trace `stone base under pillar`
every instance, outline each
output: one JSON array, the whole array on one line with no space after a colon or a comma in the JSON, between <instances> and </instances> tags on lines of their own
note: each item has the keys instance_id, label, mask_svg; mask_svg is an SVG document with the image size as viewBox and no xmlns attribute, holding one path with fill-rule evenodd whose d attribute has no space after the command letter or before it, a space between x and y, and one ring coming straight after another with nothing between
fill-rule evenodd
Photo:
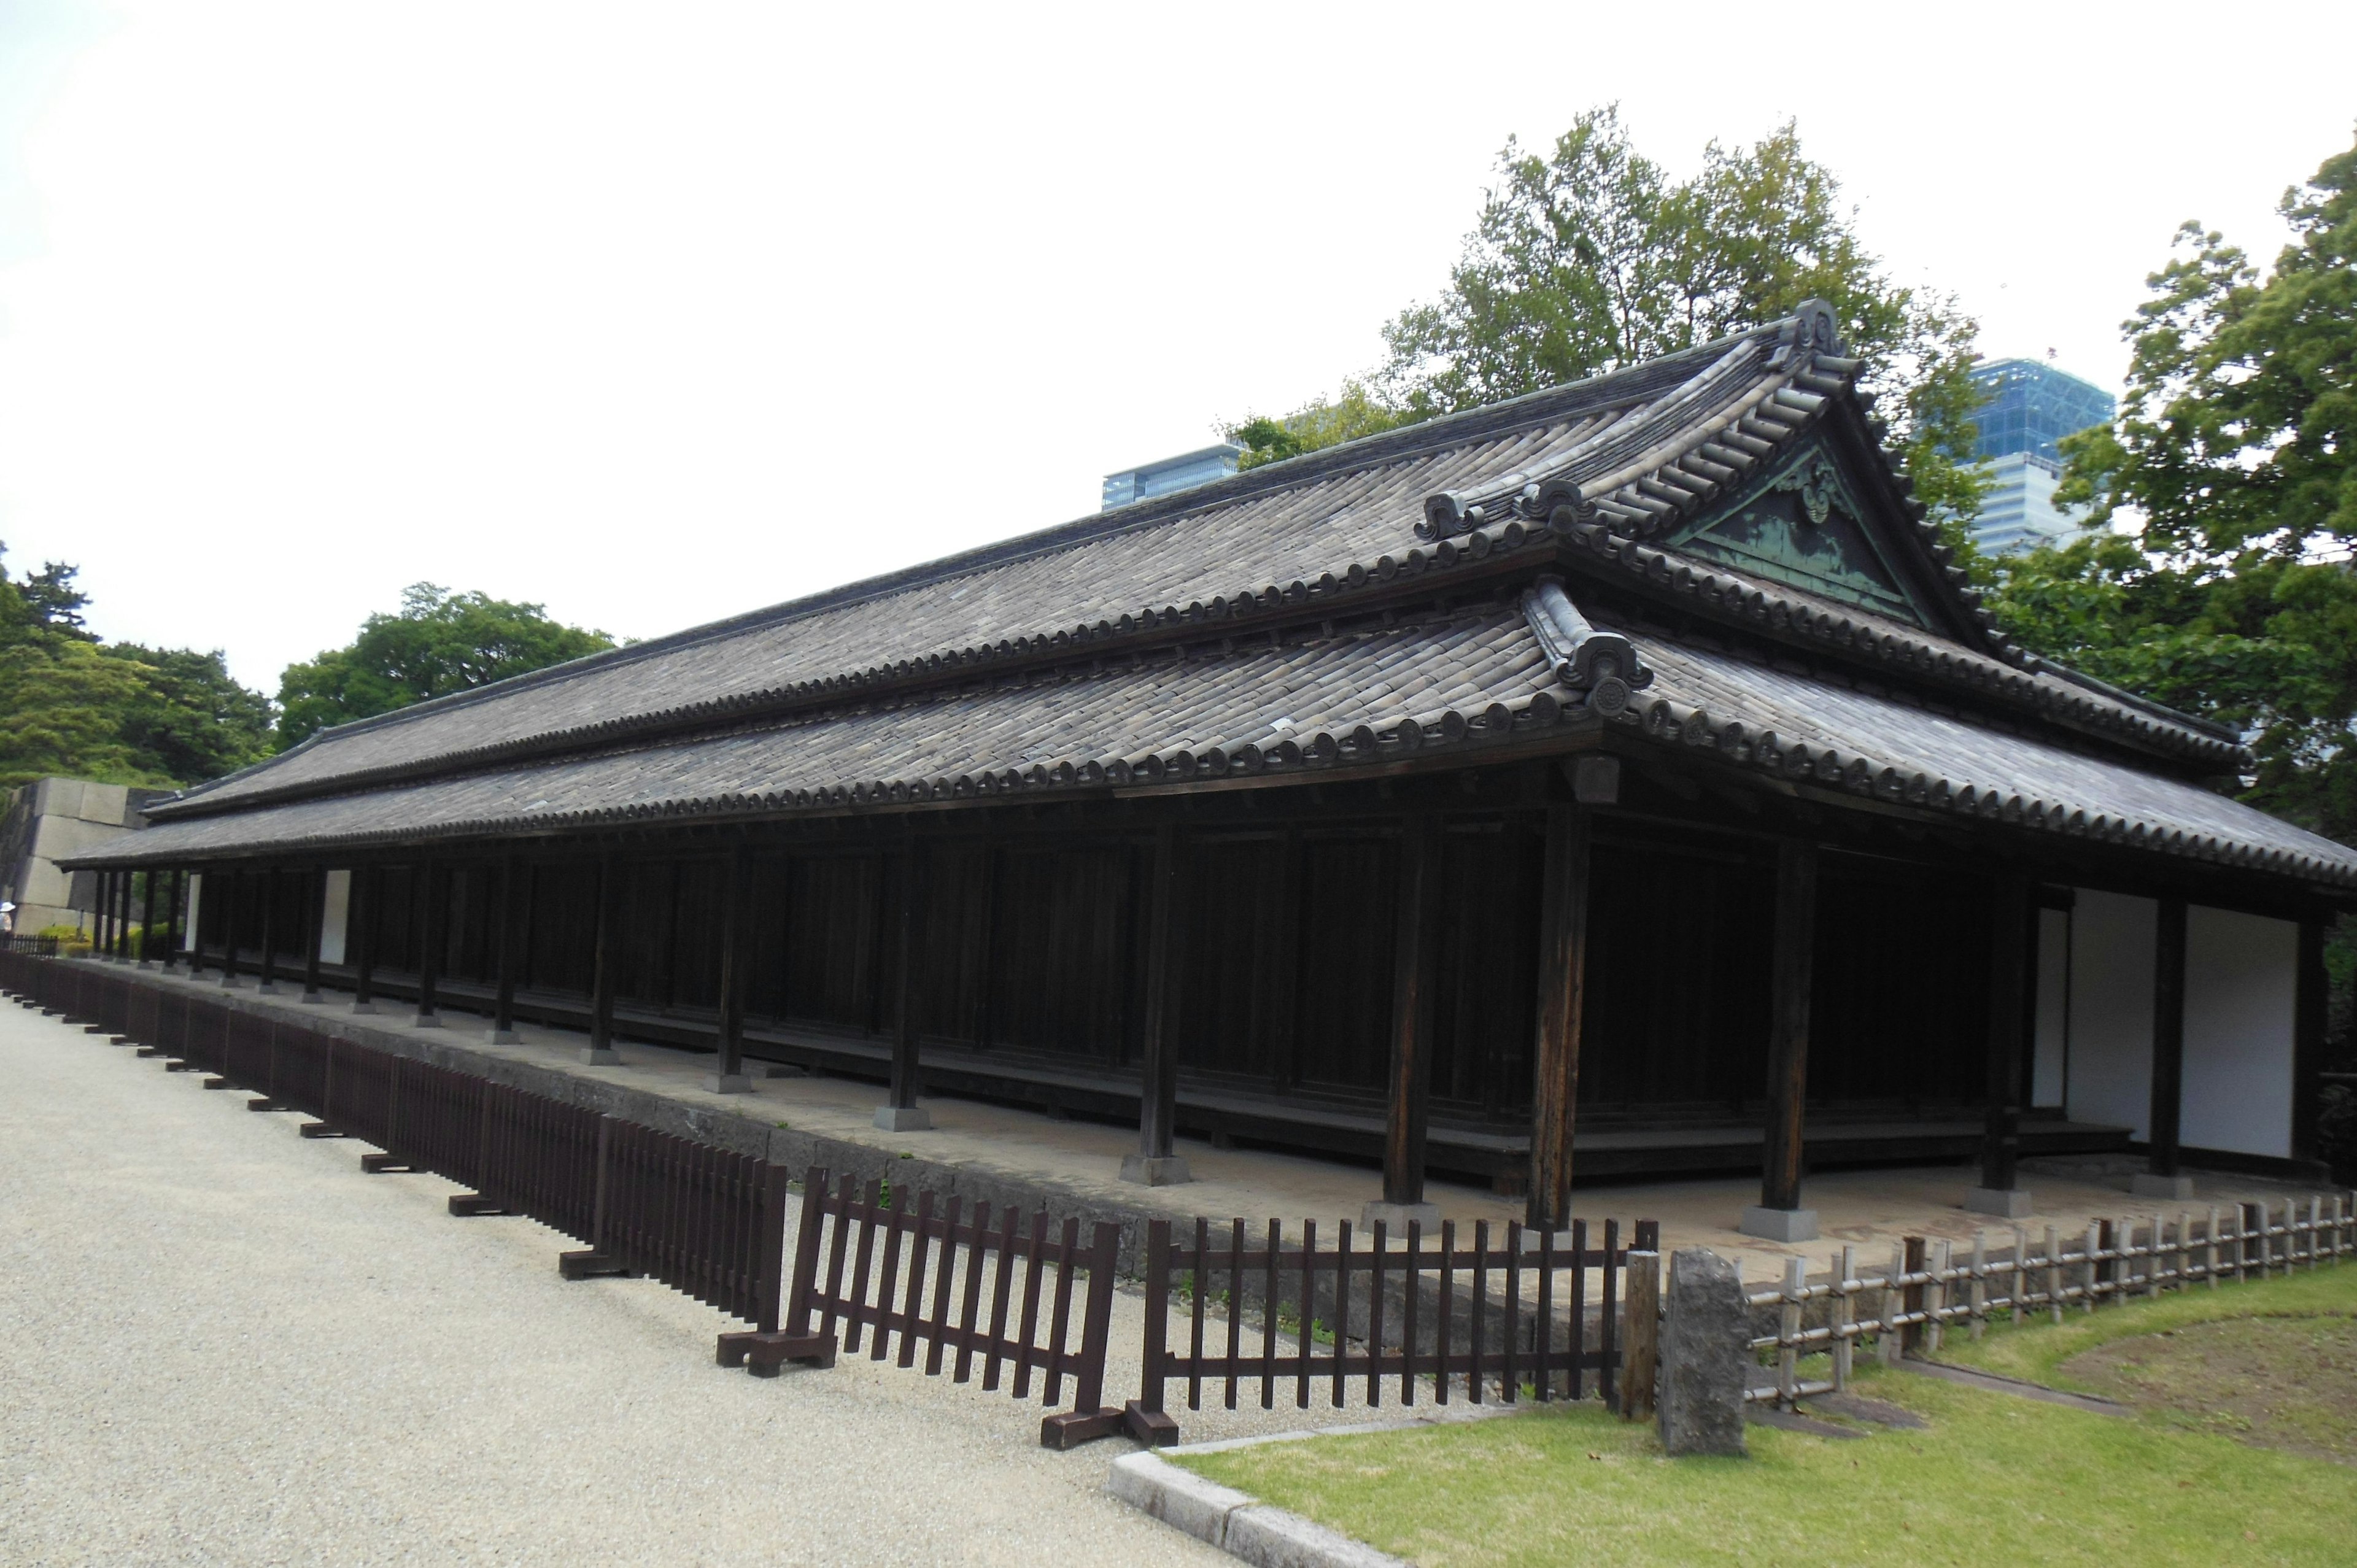
<instances>
[{"instance_id":1,"label":"stone base under pillar","mask_svg":"<svg viewBox=\"0 0 2357 1568\"><path fill-rule=\"evenodd\" d=\"M1752 1205L1745 1209L1738 1230L1743 1234L1781 1242L1800 1242L1816 1240L1819 1234L1817 1212L1812 1209L1779 1209Z\"/></svg>"},{"instance_id":2,"label":"stone base under pillar","mask_svg":"<svg viewBox=\"0 0 2357 1568\"><path fill-rule=\"evenodd\" d=\"M750 1078L743 1073L725 1074L705 1074L701 1082L705 1091L719 1094L741 1094L753 1092L753 1087Z\"/></svg>"},{"instance_id":3,"label":"stone base under pillar","mask_svg":"<svg viewBox=\"0 0 2357 1568\"><path fill-rule=\"evenodd\" d=\"M873 1124L877 1129L892 1133L899 1133L932 1130L933 1122L929 1111L922 1107L899 1108L884 1106L877 1109L873 1115Z\"/></svg>"},{"instance_id":4,"label":"stone base under pillar","mask_svg":"<svg viewBox=\"0 0 2357 1568\"><path fill-rule=\"evenodd\" d=\"M1191 1172L1186 1159L1178 1156L1150 1156L1133 1155L1124 1157L1120 1175L1123 1181L1151 1187L1180 1185L1191 1182Z\"/></svg>"},{"instance_id":5,"label":"stone base under pillar","mask_svg":"<svg viewBox=\"0 0 2357 1568\"><path fill-rule=\"evenodd\" d=\"M374 1015L378 1010L372 1002L356 1002L350 1006L349 1011L355 1015Z\"/></svg>"},{"instance_id":6,"label":"stone base under pillar","mask_svg":"<svg viewBox=\"0 0 2357 1568\"><path fill-rule=\"evenodd\" d=\"M599 1066L620 1066L621 1060L619 1052L611 1048L586 1047L579 1052L579 1059L584 1065Z\"/></svg>"},{"instance_id":7,"label":"stone base under pillar","mask_svg":"<svg viewBox=\"0 0 2357 1568\"><path fill-rule=\"evenodd\" d=\"M2195 1195L2195 1179L2189 1176L2164 1176L2145 1171L2132 1176L2130 1190L2135 1196L2178 1200L2190 1200Z\"/></svg>"},{"instance_id":8,"label":"stone base under pillar","mask_svg":"<svg viewBox=\"0 0 2357 1568\"><path fill-rule=\"evenodd\" d=\"M1405 1238L1409 1222L1417 1222L1426 1237L1436 1236L1442 1219L1437 1206L1427 1202L1401 1204L1372 1199L1363 1206L1361 1219L1361 1233L1371 1233L1375 1223L1382 1222L1386 1228L1387 1237Z\"/></svg>"},{"instance_id":9,"label":"stone base under pillar","mask_svg":"<svg viewBox=\"0 0 2357 1568\"><path fill-rule=\"evenodd\" d=\"M487 1043L497 1045L513 1045L522 1043L520 1034L512 1029L502 1029L493 1028L486 1032Z\"/></svg>"},{"instance_id":10,"label":"stone base under pillar","mask_svg":"<svg viewBox=\"0 0 2357 1568\"><path fill-rule=\"evenodd\" d=\"M422 1012L415 1015L411 1021L411 1026L417 1028L441 1028L443 1025L438 1014Z\"/></svg>"},{"instance_id":11,"label":"stone base under pillar","mask_svg":"<svg viewBox=\"0 0 2357 1568\"><path fill-rule=\"evenodd\" d=\"M2028 1189L2017 1188L1999 1189L1976 1187L1969 1190L1962 1206L1966 1211L2007 1219L2023 1219L2034 1213L2031 1193Z\"/></svg>"}]
</instances>

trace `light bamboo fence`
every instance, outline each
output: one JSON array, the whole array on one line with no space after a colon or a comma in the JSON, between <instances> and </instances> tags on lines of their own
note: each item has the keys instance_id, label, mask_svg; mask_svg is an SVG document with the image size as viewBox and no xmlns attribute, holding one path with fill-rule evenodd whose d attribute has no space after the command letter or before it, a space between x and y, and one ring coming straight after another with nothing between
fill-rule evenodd
<instances>
[{"instance_id":1,"label":"light bamboo fence","mask_svg":"<svg viewBox=\"0 0 2357 1568\"><path fill-rule=\"evenodd\" d=\"M1805 1259L1792 1258L1775 1286L1746 1291L1750 1307L1776 1311L1777 1331L1750 1339L1754 1354L1774 1353L1773 1377L1749 1391L1749 1401L1784 1404L1848 1387L1857 1350L1866 1346L1886 1365L1907 1354L1935 1355L1945 1334L1961 1331L1976 1339L1994 1318L2018 1324L2041 1312L2060 1323L2066 1313L2200 1285L2207 1288L2330 1264L2357 1254L2357 1194L2298 1199L2209 1208L2204 1218L2184 1209L2173 1219L2159 1214L2096 1222L2068 1241L2050 1225L2038 1248L2025 1227L2013 1230L2011 1248L1993 1251L1984 1230L1961 1257L1950 1240L1906 1238L1893 1247L1889 1264L1878 1273L1862 1272L1856 1246L1844 1246L1835 1276L1810 1282ZM1830 1377L1803 1378L1800 1360L1815 1353L1830 1355Z\"/></svg>"}]
</instances>

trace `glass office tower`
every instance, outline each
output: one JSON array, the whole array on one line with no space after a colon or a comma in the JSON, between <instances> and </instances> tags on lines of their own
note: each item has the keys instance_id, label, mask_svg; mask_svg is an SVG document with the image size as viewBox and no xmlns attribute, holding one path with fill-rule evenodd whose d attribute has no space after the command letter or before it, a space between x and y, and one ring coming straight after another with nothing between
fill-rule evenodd
<instances>
[{"instance_id":1,"label":"glass office tower","mask_svg":"<svg viewBox=\"0 0 2357 1568\"><path fill-rule=\"evenodd\" d=\"M1975 455L1988 463L1993 481L1975 532L1981 549L1996 554L2026 550L2068 536L2081 520L2078 511L2058 509L2051 500L2062 467L2059 442L2067 435L2113 420L2115 411L2115 398L2098 387L2040 360L2008 359L1979 362L1971 371L1986 398L1975 418L1980 432Z\"/></svg>"}]
</instances>

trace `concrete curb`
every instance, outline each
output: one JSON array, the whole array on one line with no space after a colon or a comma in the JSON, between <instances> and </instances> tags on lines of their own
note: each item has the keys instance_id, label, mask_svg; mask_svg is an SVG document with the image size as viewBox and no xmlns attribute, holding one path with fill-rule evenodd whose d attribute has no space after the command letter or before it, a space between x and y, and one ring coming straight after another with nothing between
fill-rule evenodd
<instances>
[{"instance_id":1,"label":"concrete curb","mask_svg":"<svg viewBox=\"0 0 2357 1568\"><path fill-rule=\"evenodd\" d=\"M1117 1498L1257 1568L1410 1568L1402 1561L1293 1513L1262 1504L1247 1495L1204 1479L1146 1451L1114 1461L1105 1488Z\"/></svg>"}]
</instances>

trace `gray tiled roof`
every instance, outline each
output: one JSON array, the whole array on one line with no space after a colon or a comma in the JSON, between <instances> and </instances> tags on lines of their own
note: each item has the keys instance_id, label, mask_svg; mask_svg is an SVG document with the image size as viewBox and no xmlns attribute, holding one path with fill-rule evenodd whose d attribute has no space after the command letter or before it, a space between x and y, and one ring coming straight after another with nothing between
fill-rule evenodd
<instances>
[{"instance_id":1,"label":"gray tiled roof","mask_svg":"<svg viewBox=\"0 0 2357 1568\"><path fill-rule=\"evenodd\" d=\"M1481 748L1609 725L1747 768L1918 806L2357 887L2357 854L2187 781L2242 760L2232 736L2043 664L1996 636L1914 505L1899 525L1935 589L1932 628L1904 624L1676 553L1668 532L1835 408L1858 409L1853 362L1805 316L1621 373L1391 434L913 570L327 733L294 752L161 807L156 825L85 865L188 860L280 849L544 832L602 822L1124 787L1235 773L1317 774L1438 748ZM1448 593L1453 571L1516 553L1566 564L1572 596L1615 579L1730 633L1720 639L1596 613L1591 632L1622 636L1624 685L1589 705L1563 639L1582 636L1578 607L1559 606L1544 646L1511 587L1491 580L1454 614L1378 626L1355 607L1406 576Z\"/></svg>"},{"instance_id":2,"label":"gray tiled roof","mask_svg":"<svg viewBox=\"0 0 2357 1568\"><path fill-rule=\"evenodd\" d=\"M1179 623L1230 622L1330 598L1337 606L1395 575L1479 556L1537 532L1644 506L1654 524L1707 498L1729 468L1702 454L1750 463L1722 442L1766 449L1808 427L1830 399L1805 387L1845 388L1860 367L1793 343L1790 321L1592 381L1380 436L913 570L324 733L284 757L197 789L157 813L203 810L613 740L651 725L826 703L914 671L974 670L1040 647L1118 647ZM1967 591L1952 596L1957 628L1935 640L1988 698L2031 703L2038 684L2061 690L2064 681L2025 674L2020 654L1986 632ZM1435 541L1435 505L1444 497L1490 500L1480 527L1461 521ZM2233 748L2176 720L2145 725L2197 750ZM2082 693L2079 707L2113 714L2126 705ZM1661 502L1645 487L1683 499Z\"/></svg>"}]
</instances>

